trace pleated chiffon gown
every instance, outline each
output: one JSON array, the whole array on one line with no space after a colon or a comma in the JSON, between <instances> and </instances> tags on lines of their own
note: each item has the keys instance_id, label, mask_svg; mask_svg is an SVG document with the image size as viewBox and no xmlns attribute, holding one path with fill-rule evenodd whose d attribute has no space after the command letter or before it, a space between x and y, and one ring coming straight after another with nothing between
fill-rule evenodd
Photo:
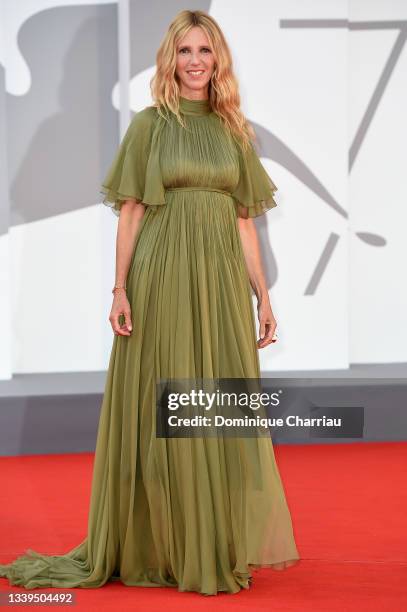
<instances>
[{"instance_id":1,"label":"pleated chiffon gown","mask_svg":"<svg viewBox=\"0 0 407 612\"><path fill-rule=\"evenodd\" d=\"M251 585L252 567L271 566L279 570L295 563L299 558L286 499L270 437L248 438L237 437L163 438L156 437L156 383L159 379L184 378L261 378L251 291L237 220L244 206L252 218L276 206L273 197L276 187L262 165L253 146L244 152L225 128L206 100L180 98L180 111L186 126L182 126L172 112L164 119L152 105L134 115L101 188L105 203L119 216L123 201L129 198L141 199L146 206L135 242L127 279L127 293L132 313L133 330L131 336L114 336L99 421L91 492L87 536L76 548L62 555L48 555L29 550L9 564L0 566L0 576L6 576L11 584L27 587L97 588L111 580L121 580L126 586L168 586L209 595L223 591L234 593Z\"/></svg>"}]
</instances>

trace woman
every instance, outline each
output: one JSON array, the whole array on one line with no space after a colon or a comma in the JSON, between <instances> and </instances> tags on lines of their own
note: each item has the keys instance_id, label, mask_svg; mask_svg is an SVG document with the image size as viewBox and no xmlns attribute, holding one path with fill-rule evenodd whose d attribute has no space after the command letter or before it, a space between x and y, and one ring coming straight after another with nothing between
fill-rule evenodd
<instances>
[{"instance_id":1,"label":"woman","mask_svg":"<svg viewBox=\"0 0 407 612\"><path fill-rule=\"evenodd\" d=\"M266 173L250 141L253 134L239 107L239 96L228 47L217 23L203 11L183 11L173 20L157 54L157 72L152 82L153 105L135 114L103 184L104 201L119 216L116 258L116 282L110 319L115 335L111 354L97 437L87 539L63 556L48 556L31 551L0 569L0 574L27 588L44 587L98 587L113 579L134 586L173 586L181 590L212 594L222 591L233 593L250 586L252 566L286 567L298 561L290 517L270 438L157 438L155 429L156 381L165 378L260 378L258 349L271 344L276 326L263 274L253 218L275 206L273 195L276 188ZM256 342L250 283L257 296L261 340Z\"/></svg>"}]
</instances>

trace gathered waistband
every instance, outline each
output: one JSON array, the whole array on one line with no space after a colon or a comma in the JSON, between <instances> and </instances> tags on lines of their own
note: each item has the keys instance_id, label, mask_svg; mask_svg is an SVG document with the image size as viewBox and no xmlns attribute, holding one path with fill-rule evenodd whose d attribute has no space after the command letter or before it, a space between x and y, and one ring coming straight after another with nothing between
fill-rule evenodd
<instances>
[{"instance_id":1,"label":"gathered waistband","mask_svg":"<svg viewBox=\"0 0 407 612\"><path fill-rule=\"evenodd\" d=\"M171 191L169 192L176 191L209 191L221 193L228 196L232 197L232 194L228 191L216 188L210 187L202 187L187 186L183 187L179 187L167 188L166 191Z\"/></svg>"}]
</instances>

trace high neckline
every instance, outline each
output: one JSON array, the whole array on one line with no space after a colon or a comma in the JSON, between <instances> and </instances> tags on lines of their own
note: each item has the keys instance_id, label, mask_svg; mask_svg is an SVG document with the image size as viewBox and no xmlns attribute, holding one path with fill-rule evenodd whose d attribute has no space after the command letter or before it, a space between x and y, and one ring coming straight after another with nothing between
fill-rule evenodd
<instances>
[{"instance_id":1,"label":"high neckline","mask_svg":"<svg viewBox=\"0 0 407 612\"><path fill-rule=\"evenodd\" d=\"M211 111L210 103L209 99L200 99L194 100L179 96L179 109L183 114L200 116L209 114Z\"/></svg>"}]
</instances>

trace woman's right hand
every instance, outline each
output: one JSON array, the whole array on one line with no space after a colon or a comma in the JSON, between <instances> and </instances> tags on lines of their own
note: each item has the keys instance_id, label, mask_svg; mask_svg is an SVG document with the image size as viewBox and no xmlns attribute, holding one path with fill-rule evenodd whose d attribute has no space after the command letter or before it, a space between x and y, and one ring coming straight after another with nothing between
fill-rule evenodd
<instances>
[{"instance_id":1,"label":"woman's right hand","mask_svg":"<svg viewBox=\"0 0 407 612\"><path fill-rule=\"evenodd\" d=\"M113 331L115 335L130 336L132 331L131 310L130 305L124 288L119 290L115 290L111 312L109 318ZM122 325L119 324L119 316L123 314L126 322Z\"/></svg>"}]
</instances>

